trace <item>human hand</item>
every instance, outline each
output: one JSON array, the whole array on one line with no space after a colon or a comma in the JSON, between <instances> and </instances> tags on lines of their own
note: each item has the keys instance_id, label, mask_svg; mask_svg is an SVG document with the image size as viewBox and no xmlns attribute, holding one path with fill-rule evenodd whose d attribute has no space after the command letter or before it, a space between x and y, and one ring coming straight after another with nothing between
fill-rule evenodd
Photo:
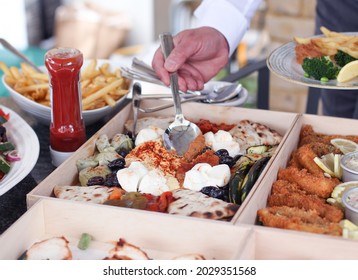
<instances>
[{"instance_id":1,"label":"human hand","mask_svg":"<svg viewBox=\"0 0 358 280\"><path fill-rule=\"evenodd\" d=\"M200 27L200 28L184 30L173 37L174 48L166 60L165 59L160 48L157 49L152 60L152 67L165 85L170 86L170 82L169 73L177 71L180 90L186 92L188 89L193 91L202 89L205 83L215 76L228 62L229 48L226 39L220 32L213 28L209 27Z\"/></svg>"}]
</instances>

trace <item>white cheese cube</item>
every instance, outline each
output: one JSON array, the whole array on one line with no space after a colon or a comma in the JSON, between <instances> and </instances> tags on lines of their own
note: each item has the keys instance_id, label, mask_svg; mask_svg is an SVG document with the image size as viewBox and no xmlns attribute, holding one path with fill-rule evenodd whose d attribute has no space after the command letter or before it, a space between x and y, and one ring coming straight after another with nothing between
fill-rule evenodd
<instances>
[{"instance_id":1,"label":"white cheese cube","mask_svg":"<svg viewBox=\"0 0 358 280\"><path fill-rule=\"evenodd\" d=\"M133 162L128 168L124 168L117 171L117 179L120 185L125 191L130 192L137 192L139 183L143 176L148 173L148 170L142 163L138 162Z\"/></svg>"},{"instance_id":2,"label":"white cheese cube","mask_svg":"<svg viewBox=\"0 0 358 280\"><path fill-rule=\"evenodd\" d=\"M229 182L230 178L230 168L225 164L221 164L211 168L211 170L207 173L208 177L208 183L207 181L208 186L215 186L222 187L226 185Z\"/></svg>"},{"instance_id":3,"label":"white cheese cube","mask_svg":"<svg viewBox=\"0 0 358 280\"><path fill-rule=\"evenodd\" d=\"M156 169L150 171L145 175L144 175L139 184L138 191L143 193L147 193L158 196L162 194L164 192L169 191L169 186L167 185L167 181L164 175L160 170Z\"/></svg>"},{"instance_id":4,"label":"white cheese cube","mask_svg":"<svg viewBox=\"0 0 358 280\"><path fill-rule=\"evenodd\" d=\"M206 173L191 169L190 171L186 172L184 181L183 186L185 188L197 191L199 191L205 186L208 179L208 177L206 174Z\"/></svg>"}]
</instances>

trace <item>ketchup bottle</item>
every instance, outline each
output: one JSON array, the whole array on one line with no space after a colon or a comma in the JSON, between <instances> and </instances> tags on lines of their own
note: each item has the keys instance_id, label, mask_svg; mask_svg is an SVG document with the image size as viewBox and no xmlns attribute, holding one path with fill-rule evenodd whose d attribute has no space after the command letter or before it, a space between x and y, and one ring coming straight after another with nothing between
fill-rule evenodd
<instances>
[{"instance_id":1,"label":"ketchup bottle","mask_svg":"<svg viewBox=\"0 0 358 280\"><path fill-rule=\"evenodd\" d=\"M84 122L82 115L82 111L80 81L80 70L83 63L83 55L79 50L71 48L55 48L46 52L45 57L45 64L50 76L51 108L50 141L50 149L53 165L58 166L82 145L86 140L86 134Z\"/></svg>"}]
</instances>

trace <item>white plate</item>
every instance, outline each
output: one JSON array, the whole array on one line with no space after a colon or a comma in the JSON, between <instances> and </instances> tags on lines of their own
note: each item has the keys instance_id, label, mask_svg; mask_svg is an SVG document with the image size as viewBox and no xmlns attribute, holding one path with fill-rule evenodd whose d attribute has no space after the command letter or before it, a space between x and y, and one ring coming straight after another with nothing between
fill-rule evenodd
<instances>
[{"instance_id":1,"label":"white plate","mask_svg":"<svg viewBox=\"0 0 358 280\"><path fill-rule=\"evenodd\" d=\"M339 83L335 80L331 80L327 82L323 82L309 78L304 77L304 72L300 64L296 63L296 55L295 50L296 42L290 42L283 45L276 49L271 53L267 59L267 65L270 70L275 74L280 77L290 82L305 85L311 87L323 88L334 89L348 89L346 90L358 89L358 78L345 83ZM357 33L344 33L350 35L357 35ZM319 37L318 35L313 37Z\"/></svg>"},{"instance_id":2,"label":"white plate","mask_svg":"<svg viewBox=\"0 0 358 280\"><path fill-rule=\"evenodd\" d=\"M40 146L38 138L32 128L28 125L26 121L22 119L19 115L10 109L4 106L0 106L1 109L6 113L10 113L10 118L8 122L4 124L7 131L7 136L9 141L13 143L17 150L22 160L18 161L12 162L10 171L0 182L0 195L2 195L13 187L29 174L35 165L37 161L39 156Z\"/></svg>"}]
</instances>

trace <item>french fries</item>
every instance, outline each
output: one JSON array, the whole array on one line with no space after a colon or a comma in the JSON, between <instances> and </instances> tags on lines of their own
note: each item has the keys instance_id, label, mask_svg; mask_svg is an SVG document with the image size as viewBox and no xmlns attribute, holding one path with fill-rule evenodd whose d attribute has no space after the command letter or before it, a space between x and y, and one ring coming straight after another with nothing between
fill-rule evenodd
<instances>
[{"instance_id":1,"label":"french fries","mask_svg":"<svg viewBox=\"0 0 358 280\"><path fill-rule=\"evenodd\" d=\"M111 72L109 63L105 63L99 66L97 64L97 60L93 58L88 65L81 70L81 76L82 106L83 110L88 110L97 109L108 105L112 107L116 105L116 101L128 93L130 82L127 78L123 77L119 69L112 70ZM49 78L47 74L38 72L26 63L21 63L20 68L14 67L15 66L9 67L4 63L0 61L0 68L4 73L5 82L16 91L26 97L34 101L47 106L50 106Z\"/></svg>"},{"instance_id":2,"label":"french fries","mask_svg":"<svg viewBox=\"0 0 358 280\"><path fill-rule=\"evenodd\" d=\"M321 27L320 29L324 36L315 38L305 38L295 37L294 40L299 44L312 44L313 47L324 55L330 56L336 54L338 50L340 50L348 54L357 59L358 59L358 36L343 34L344 33L335 32L330 30L325 27Z\"/></svg>"}]
</instances>

